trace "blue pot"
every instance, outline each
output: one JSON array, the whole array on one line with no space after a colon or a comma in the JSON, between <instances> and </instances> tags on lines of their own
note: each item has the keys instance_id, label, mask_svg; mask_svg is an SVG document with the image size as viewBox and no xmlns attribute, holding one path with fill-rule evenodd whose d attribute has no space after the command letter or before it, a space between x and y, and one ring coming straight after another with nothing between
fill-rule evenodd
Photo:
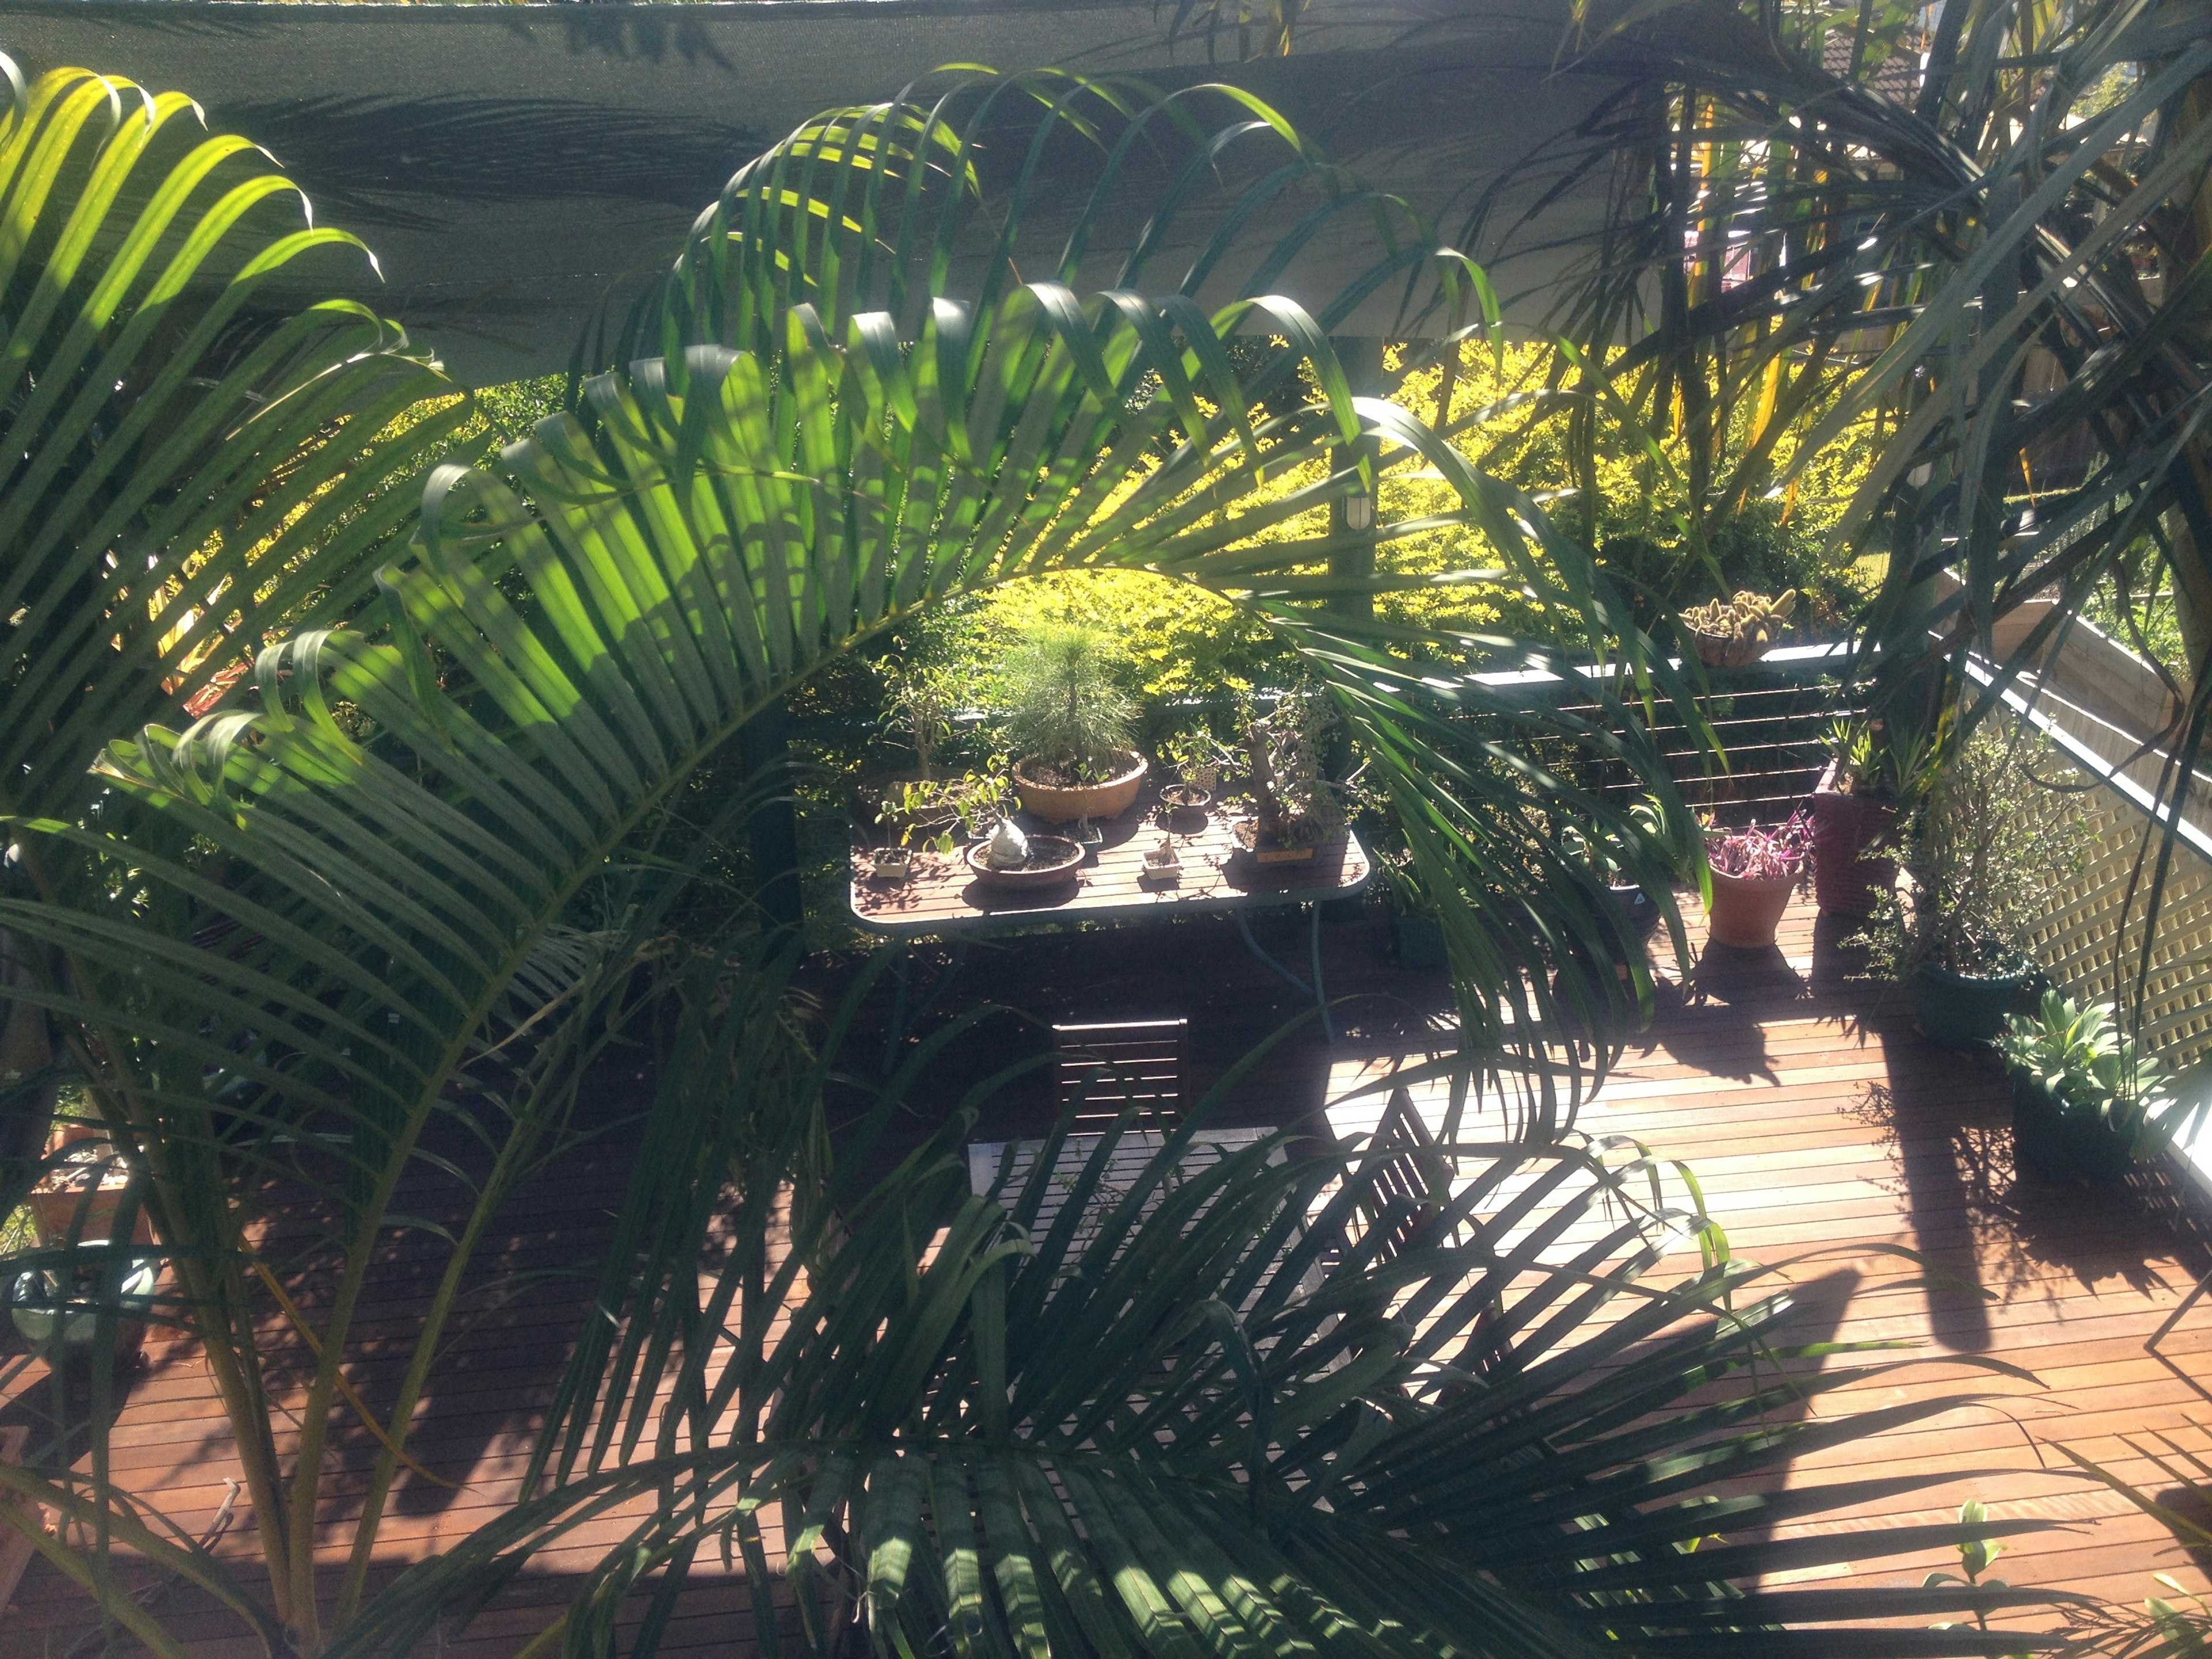
<instances>
[{"instance_id":1,"label":"blue pot","mask_svg":"<svg viewBox=\"0 0 2212 1659\"><path fill-rule=\"evenodd\" d=\"M2035 1079L2015 1073L2012 1079L2013 1129L2016 1158L2051 1179L2117 1180L2125 1176L2133 1163L2133 1132L2115 1127L2097 1114L2065 1111L2058 1099Z\"/></svg>"},{"instance_id":2,"label":"blue pot","mask_svg":"<svg viewBox=\"0 0 2212 1659\"><path fill-rule=\"evenodd\" d=\"M1912 980L1915 1011L1921 1031L1931 1040L1946 1047L1966 1048L1993 1042L2030 979L2029 970L1999 975L1967 975L1927 963L1918 969Z\"/></svg>"},{"instance_id":3,"label":"blue pot","mask_svg":"<svg viewBox=\"0 0 2212 1659\"><path fill-rule=\"evenodd\" d=\"M1448 966L1448 956L1443 932L1438 921L1426 915L1400 915L1393 918L1392 935L1395 955L1399 966L1408 969L1433 969Z\"/></svg>"}]
</instances>

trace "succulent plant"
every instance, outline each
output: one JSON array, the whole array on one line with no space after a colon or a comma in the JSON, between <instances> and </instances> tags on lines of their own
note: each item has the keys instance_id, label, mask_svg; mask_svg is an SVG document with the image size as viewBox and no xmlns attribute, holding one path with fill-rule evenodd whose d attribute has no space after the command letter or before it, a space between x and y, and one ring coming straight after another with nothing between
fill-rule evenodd
<instances>
[{"instance_id":1,"label":"succulent plant","mask_svg":"<svg viewBox=\"0 0 2212 1659\"><path fill-rule=\"evenodd\" d=\"M1796 589L1790 589L1771 598L1745 590L1738 592L1731 599L1713 601L1682 612L1682 620L1697 633L1761 646L1771 644L1778 637L1793 615L1797 598Z\"/></svg>"}]
</instances>

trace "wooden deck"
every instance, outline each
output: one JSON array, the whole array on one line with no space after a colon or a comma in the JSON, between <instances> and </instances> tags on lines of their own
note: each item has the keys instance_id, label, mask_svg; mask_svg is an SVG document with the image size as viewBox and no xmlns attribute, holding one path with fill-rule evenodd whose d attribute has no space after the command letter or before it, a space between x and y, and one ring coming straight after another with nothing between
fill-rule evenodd
<instances>
[{"instance_id":1,"label":"wooden deck","mask_svg":"<svg viewBox=\"0 0 2212 1659\"><path fill-rule=\"evenodd\" d=\"M1907 1338L1935 1364L1886 1384L1879 1400L1976 1389L1984 1404L1848 1454L1852 1472L1958 1471L1955 1486L1915 1504L1911 1519L1948 1520L1965 1497L1982 1498L1998 1516L2051 1518L2069 1529L2016 1541L1996 1573L2010 1581L2140 1601L2155 1570L2203 1583L2158 1527L2107 1492L2063 1474L2065 1446L2147 1477L2118 1437L2156 1430L2212 1450L2212 1304L2201 1304L2153 1357L2142 1340L2210 1264L2191 1212L2154 1169L2112 1192L2056 1186L2014 1172L2002 1077L1992 1061L1939 1052L1913 1032L1904 1001L1844 978L1838 928L1798 908L1775 952L1714 952L1690 984L1663 987L1660 1015L1580 1120L1590 1133L1626 1134L1692 1164L1736 1254L1772 1262L1796 1257L1802 1338ZM1303 1001L1243 951L1231 921L1215 916L1154 927L979 944L942 992L946 1006L994 998L1048 1021L1188 1017L1188 1085L1194 1094ZM511 1493L537 1409L556 1376L574 1295L552 1280L484 1310L421 1415L416 1454L461 1490L405 1487L384 1540L393 1570L484 1521ZM1359 1109L1329 1106L1356 1085L1431 1045L1449 1008L1439 975L1403 972L1382 959L1382 923L1369 914L1323 928L1330 992L1352 996L1334 1048L1310 1026L1291 1038L1224 1103L1219 1121L1364 1127ZM197 1532L220 1507L230 1455L202 1363L188 1343L155 1347L132 1384L114 1433L119 1480L159 1495L179 1525ZM484 1276L595 1261L622 1170L605 1152L572 1163L514 1204ZM49 1567L34 1562L0 1626L0 1656L66 1654L94 1622L88 1604ZM590 1540L554 1554L441 1653L511 1655L561 1600ZM752 1646L741 1587L708 1580L688 1593L668 1650L731 1654ZM423 1285L410 1266L391 1277L371 1322L385 1344L356 1374L372 1401L390 1391ZM161 1604L202 1656L252 1652L227 1617L179 1589ZM948 1079L963 1083L1040 1033L1008 1021L949 1054ZM976 1138L1005 1140L1031 1132L1052 1109L1043 1087L993 1109ZM1908 1285L1917 1269L1880 1251L1900 1244L1990 1292ZM1872 1561L1858 1583L1902 1583L1951 1561ZM2001 1358L2037 1378L1962 1376L1946 1361ZM35 1381L0 1413L0 1425L29 1419L49 1391ZM253 1554L245 1524L234 1525L219 1548L244 1562ZM348 1468L365 1466L374 1449L354 1436L338 1449ZM1290 943L1291 919L1261 918L1261 937ZM847 965L824 964L819 990L834 993ZM921 972L912 995L925 1001L934 975ZM935 1108L917 1104L917 1133Z\"/></svg>"}]
</instances>

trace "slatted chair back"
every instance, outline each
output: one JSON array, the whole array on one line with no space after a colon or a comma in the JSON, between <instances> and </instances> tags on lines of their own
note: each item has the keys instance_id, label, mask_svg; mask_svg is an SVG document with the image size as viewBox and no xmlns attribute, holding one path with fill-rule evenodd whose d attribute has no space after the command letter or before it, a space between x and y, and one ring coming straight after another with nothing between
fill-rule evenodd
<instances>
[{"instance_id":1,"label":"slatted chair back","mask_svg":"<svg viewBox=\"0 0 2212 1659\"><path fill-rule=\"evenodd\" d=\"M1054 1024L1060 1104L1076 1106L1075 1124L1079 1130L1099 1130L1134 1108L1139 1127L1166 1132L1179 1121L1184 1093L1187 1018Z\"/></svg>"},{"instance_id":2,"label":"slatted chair back","mask_svg":"<svg viewBox=\"0 0 2212 1659\"><path fill-rule=\"evenodd\" d=\"M1426 1127L1407 1090L1395 1087L1361 1164L1368 1172L1366 1190L1358 1205L1364 1236L1377 1229L1383 1234L1374 1257L1378 1263L1394 1260L1431 1224L1450 1194L1449 1168L1435 1139Z\"/></svg>"}]
</instances>

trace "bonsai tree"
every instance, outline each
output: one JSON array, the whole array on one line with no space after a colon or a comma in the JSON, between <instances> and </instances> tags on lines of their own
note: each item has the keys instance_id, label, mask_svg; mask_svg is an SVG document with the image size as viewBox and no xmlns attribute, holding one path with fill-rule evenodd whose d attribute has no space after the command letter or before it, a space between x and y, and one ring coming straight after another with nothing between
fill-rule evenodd
<instances>
[{"instance_id":1,"label":"bonsai tree","mask_svg":"<svg viewBox=\"0 0 2212 1659\"><path fill-rule=\"evenodd\" d=\"M1128 769L1135 705L1115 681L1102 637L1093 630L1071 627L1046 629L1014 653L1006 668L1012 705L1006 731L1020 770L1039 783L1064 787L1106 782Z\"/></svg>"},{"instance_id":2,"label":"bonsai tree","mask_svg":"<svg viewBox=\"0 0 2212 1659\"><path fill-rule=\"evenodd\" d=\"M953 717L963 704L957 677L942 665L924 663L887 664L884 669L883 724L905 738L914 750L918 771L924 780L932 776L939 747L951 736Z\"/></svg>"},{"instance_id":3,"label":"bonsai tree","mask_svg":"<svg viewBox=\"0 0 2212 1659\"><path fill-rule=\"evenodd\" d=\"M1343 809L1322 774L1322 740L1336 720L1324 698L1309 688L1286 692L1269 714L1249 717L1246 726L1245 750L1255 808L1255 831L1259 842L1285 847L1316 846L1342 830Z\"/></svg>"},{"instance_id":4,"label":"bonsai tree","mask_svg":"<svg viewBox=\"0 0 2212 1659\"><path fill-rule=\"evenodd\" d=\"M2068 812L2063 794L2038 780L2033 762L2049 752L2039 738L2021 742L1985 726L1963 744L1936 778L1918 812L1900 859L1909 879L1910 896L1881 895L1866 934L1873 971L1905 981L1928 965L1969 976L1998 976L2019 971L2028 964L2030 931L2046 913L2051 885L2079 869L2087 848L2088 829Z\"/></svg>"}]
</instances>

